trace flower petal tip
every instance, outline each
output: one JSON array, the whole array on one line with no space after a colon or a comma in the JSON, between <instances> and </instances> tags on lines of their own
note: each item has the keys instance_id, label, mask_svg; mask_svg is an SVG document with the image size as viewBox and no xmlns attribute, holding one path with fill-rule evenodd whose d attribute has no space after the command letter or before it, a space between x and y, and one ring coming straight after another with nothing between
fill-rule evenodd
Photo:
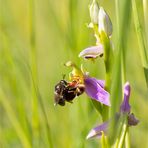
<instances>
[{"instance_id":1,"label":"flower petal tip","mask_svg":"<svg viewBox=\"0 0 148 148\"><path fill-rule=\"evenodd\" d=\"M124 86L124 98L122 103L120 107L120 112L125 113L129 113L131 108L130 104L129 103L130 92L131 90L129 82L126 82Z\"/></svg>"},{"instance_id":2,"label":"flower petal tip","mask_svg":"<svg viewBox=\"0 0 148 148\"><path fill-rule=\"evenodd\" d=\"M128 96L130 95L130 89L131 91L130 85L129 81L128 83L127 81L124 86L124 94Z\"/></svg>"},{"instance_id":3,"label":"flower petal tip","mask_svg":"<svg viewBox=\"0 0 148 148\"><path fill-rule=\"evenodd\" d=\"M99 32L103 31L109 36L111 36L113 31L112 24L112 23L109 16L103 8L104 7L100 7L98 18L99 30Z\"/></svg>"},{"instance_id":4,"label":"flower petal tip","mask_svg":"<svg viewBox=\"0 0 148 148\"><path fill-rule=\"evenodd\" d=\"M87 136L86 138L87 140L95 136L96 134L95 130L91 130Z\"/></svg>"},{"instance_id":5,"label":"flower petal tip","mask_svg":"<svg viewBox=\"0 0 148 148\"><path fill-rule=\"evenodd\" d=\"M94 138L97 137L95 138L99 138L103 135L101 134L106 134L107 133L108 125L109 125L108 121L106 122L105 122L98 126L92 129L87 136L86 139Z\"/></svg>"}]
</instances>

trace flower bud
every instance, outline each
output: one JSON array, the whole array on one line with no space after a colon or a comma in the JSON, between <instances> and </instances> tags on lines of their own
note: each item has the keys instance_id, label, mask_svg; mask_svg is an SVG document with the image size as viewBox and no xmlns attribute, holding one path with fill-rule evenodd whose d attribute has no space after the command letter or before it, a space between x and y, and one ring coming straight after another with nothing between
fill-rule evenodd
<instances>
[{"instance_id":1,"label":"flower bud","mask_svg":"<svg viewBox=\"0 0 148 148\"><path fill-rule=\"evenodd\" d=\"M108 35L106 36L111 36L112 34L112 23L108 15L103 8L104 7L100 7L98 18L98 23L99 27L98 27L100 34L102 30L103 31Z\"/></svg>"},{"instance_id":2,"label":"flower bud","mask_svg":"<svg viewBox=\"0 0 148 148\"><path fill-rule=\"evenodd\" d=\"M97 2L95 1L97 0L93 0L93 1L89 8L91 21L93 24L98 24L98 18L99 10L99 6Z\"/></svg>"},{"instance_id":3,"label":"flower bud","mask_svg":"<svg viewBox=\"0 0 148 148\"><path fill-rule=\"evenodd\" d=\"M131 106L130 106L129 102L130 92L131 90L129 82L125 82L127 83L124 85L124 99L120 107L120 112L123 113L130 113Z\"/></svg>"}]
</instances>

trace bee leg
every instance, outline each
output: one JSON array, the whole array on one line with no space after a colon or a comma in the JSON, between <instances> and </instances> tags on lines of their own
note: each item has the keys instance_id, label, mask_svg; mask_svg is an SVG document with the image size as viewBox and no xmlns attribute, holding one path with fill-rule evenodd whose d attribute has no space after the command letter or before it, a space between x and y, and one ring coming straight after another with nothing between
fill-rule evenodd
<instances>
[{"instance_id":1,"label":"bee leg","mask_svg":"<svg viewBox=\"0 0 148 148\"><path fill-rule=\"evenodd\" d=\"M85 86L82 84L83 85L79 85L76 90L76 95L78 96L82 94L83 94L84 90L85 90Z\"/></svg>"},{"instance_id":2,"label":"bee leg","mask_svg":"<svg viewBox=\"0 0 148 148\"><path fill-rule=\"evenodd\" d=\"M78 96L82 94L79 88L77 88L76 91L76 95Z\"/></svg>"}]
</instances>

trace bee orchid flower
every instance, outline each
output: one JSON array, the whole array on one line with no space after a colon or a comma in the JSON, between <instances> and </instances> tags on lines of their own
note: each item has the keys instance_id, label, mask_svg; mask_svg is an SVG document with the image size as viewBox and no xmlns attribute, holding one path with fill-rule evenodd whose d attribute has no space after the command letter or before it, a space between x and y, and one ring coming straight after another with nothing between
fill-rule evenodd
<instances>
[{"instance_id":1,"label":"bee orchid flower","mask_svg":"<svg viewBox=\"0 0 148 148\"><path fill-rule=\"evenodd\" d=\"M120 111L117 115L121 116L123 114L127 114L127 120L128 122L127 121L128 126L134 126L138 124L139 122L139 120L135 117L133 113L130 113L131 105L130 107L129 102L130 92L131 90L129 82L126 82L125 86L124 84L124 97L123 102L122 102L120 107ZM109 125L109 124L111 120L109 120L100 125L92 129L87 136L87 139L98 137L99 139L102 135L102 132L106 135L109 128L110 128Z\"/></svg>"},{"instance_id":2,"label":"bee orchid flower","mask_svg":"<svg viewBox=\"0 0 148 148\"><path fill-rule=\"evenodd\" d=\"M95 78L91 77L86 74L82 72L84 70L80 70L78 67L77 68L75 64L69 61L64 65L72 67L73 69L71 73L70 74L70 79L73 83L74 81L78 84L76 85L84 85L86 94L92 99L97 101L107 106L110 106L110 101L109 99L110 95L104 88L105 83L104 80L98 80Z\"/></svg>"},{"instance_id":3,"label":"bee orchid flower","mask_svg":"<svg viewBox=\"0 0 148 148\"><path fill-rule=\"evenodd\" d=\"M133 113L131 113L131 107L129 103L130 92L131 90L129 82L126 82L125 86L124 84L124 98L122 103L120 107L120 113L124 114L128 114L128 125L130 126L134 126L138 124L139 122L139 120L135 117Z\"/></svg>"}]
</instances>

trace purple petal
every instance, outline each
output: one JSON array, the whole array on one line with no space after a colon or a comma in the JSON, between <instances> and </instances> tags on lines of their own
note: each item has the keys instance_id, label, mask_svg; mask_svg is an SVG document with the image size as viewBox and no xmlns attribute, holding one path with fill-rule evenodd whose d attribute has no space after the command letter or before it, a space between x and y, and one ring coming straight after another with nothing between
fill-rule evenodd
<instances>
[{"instance_id":1,"label":"purple petal","mask_svg":"<svg viewBox=\"0 0 148 148\"><path fill-rule=\"evenodd\" d=\"M88 134L86 138L87 139L88 139L96 137L100 138L102 136L102 132L104 132L105 135L107 132L109 122L108 124L108 122L104 122L104 123L92 129Z\"/></svg>"},{"instance_id":2,"label":"purple petal","mask_svg":"<svg viewBox=\"0 0 148 148\"><path fill-rule=\"evenodd\" d=\"M99 83L99 84L103 89L105 85L105 81L103 80L97 80L96 78L97 83Z\"/></svg>"},{"instance_id":3,"label":"purple petal","mask_svg":"<svg viewBox=\"0 0 148 148\"><path fill-rule=\"evenodd\" d=\"M110 102L109 98L110 96L108 92L104 90L105 89L101 86L104 86L104 82L100 80L98 80L94 78L87 77L84 79L85 87L85 91L87 94L89 96L93 99L102 103L108 106L110 106Z\"/></svg>"},{"instance_id":4,"label":"purple petal","mask_svg":"<svg viewBox=\"0 0 148 148\"><path fill-rule=\"evenodd\" d=\"M124 99L120 107L120 112L125 113L129 113L130 111L131 106L129 104L130 91L131 89L130 90L130 86L129 82L125 82L127 83L124 85Z\"/></svg>"},{"instance_id":5,"label":"purple petal","mask_svg":"<svg viewBox=\"0 0 148 148\"><path fill-rule=\"evenodd\" d=\"M103 46L104 45L100 44L97 46L92 46L87 48L80 52L79 57L82 57L86 59L93 58L94 59L98 57L98 56L102 56L104 51Z\"/></svg>"}]
</instances>

